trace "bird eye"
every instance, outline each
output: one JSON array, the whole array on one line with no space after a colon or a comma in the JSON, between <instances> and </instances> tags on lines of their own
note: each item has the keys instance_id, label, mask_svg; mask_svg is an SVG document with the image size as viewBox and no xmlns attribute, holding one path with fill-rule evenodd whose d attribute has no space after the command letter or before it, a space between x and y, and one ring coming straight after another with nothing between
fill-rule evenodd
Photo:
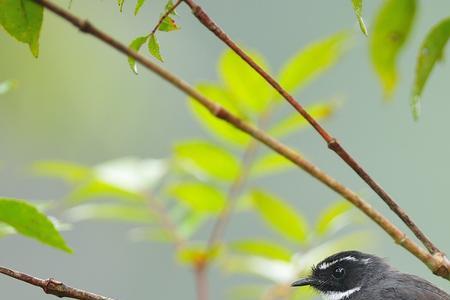
<instances>
[{"instance_id":1,"label":"bird eye","mask_svg":"<svg viewBox=\"0 0 450 300\"><path fill-rule=\"evenodd\" d=\"M333 277L337 279L340 279L344 277L345 273L345 269L341 267L339 267L335 269L333 273Z\"/></svg>"}]
</instances>

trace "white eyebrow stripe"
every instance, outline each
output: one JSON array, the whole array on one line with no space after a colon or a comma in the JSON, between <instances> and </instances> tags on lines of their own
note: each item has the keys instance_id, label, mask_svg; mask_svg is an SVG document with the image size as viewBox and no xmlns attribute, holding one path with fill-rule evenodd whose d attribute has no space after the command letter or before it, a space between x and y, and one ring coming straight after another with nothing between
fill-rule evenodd
<instances>
[{"instance_id":1,"label":"white eyebrow stripe","mask_svg":"<svg viewBox=\"0 0 450 300\"><path fill-rule=\"evenodd\" d=\"M330 300L342 300L347 298L354 293L359 291L361 288L362 287L358 287L342 292L327 292L323 294L325 299Z\"/></svg>"},{"instance_id":2,"label":"white eyebrow stripe","mask_svg":"<svg viewBox=\"0 0 450 300\"><path fill-rule=\"evenodd\" d=\"M341 258L327 263L323 263L318 266L318 269L322 270L326 269L331 266L341 261L346 261L344 260L351 261L360 261L364 263L365 264L369 263L370 259L371 258L362 259L360 260L352 256L348 256Z\"/></svg>"}]
</instances>

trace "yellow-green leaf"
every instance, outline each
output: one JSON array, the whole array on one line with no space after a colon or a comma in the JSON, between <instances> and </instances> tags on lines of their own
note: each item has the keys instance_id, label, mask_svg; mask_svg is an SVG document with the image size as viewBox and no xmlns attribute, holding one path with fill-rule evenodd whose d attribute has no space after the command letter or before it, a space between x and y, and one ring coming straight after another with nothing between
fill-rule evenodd
<instances>
[{"instance_id":1,"label":"yellow-green leaf","mask_svg":"<svg viewBox=\"0 0 450 300\"><path fill-rule=\"evenodd\" d=\"M46 215L41 212L34 206L24 201L13 199L0 198L0 221L11 226L19 233L23 235L37 240L45 244L70 253L72 250L67 245L63 238L57 230L54 225Z\"/></svg>"},{"instance_id":2,"label":"yellow-green leaf","mask_svg":"<svg viewBox=\"0 0 450 300\"><path fill-rule=\"evenodd\" d=\"M300 115L296 111L288 117L278 122L274 127L269 130L270 134L279 138L295 132L308 126L308 122ZM331 116L336 110L338 106L335 101L330 101L325 103L314 104L306 108L308 112L315 120L320 121L325 119Z\"/></svg>"},{"instance_id":3,"label":"yellow-green leaf","mask_svg":"<svg viewBox=\"0 0 450 300\"><path fill-rule=\"evenodd\" d=\"M39 39L43 17L43 7L32 0L0 0L0 24L8 33L19 41L28 44L33 56L38 57L39 53Z\"/></svg>"},{"instance_id":4,"label":"yellow-green leaf","mask_svg":"<svg viewBox=\"0 0 450 300\"><path fill-rule=\"evenodd\" d=\"M279 76L279 82L287 91L292 92L302 87L328 69L336 63L342 55L346 49L347 43L349 36L348 32L340 32L326 38L313 43L307 46L292 57L282 69Z\"/></svg>"},{"instance_id":5,"label":"yellow-green leaf","mask_svg":"<svg viewBox=\"0 0 450 300\"><path fill-rule=\"evenodd\" d=\"M237 159L227 151L216 145L207 141L199 140L191 140L176 145L174 150L176 158L182 167L192 173L229 181L233 180L238 176L240 169L240 165Z\"/></svg>"},{"instance_id":6,"label":"yellow-green leaf","mask_svg":"<svg viewBox=\"0 0 450 300\"><path fill-rule=\"evenodd\" d=\"M17 86L17 82L13 80L7 80L3 82L0 82L0 95L5 94L12 90L13 89Z\"/></svg>"},{"instance_id":7,"label":"yellow-green leaf","mask_svg":"<svg viewBox=\"0 0 450 300\"><path fill-rule=\"evenodd\" d=\"M143 36L135 38L131 43L130 42L129 48L137 52L139 51L143 44L145 44L147 40L150 37L146 36ZM137 69L137 67L135 59L132 57L128 57L128 62L130 66L130 67L135 74L138 74Z\"/></svg>"},{"instance_id":8,"label":"yellow-green leaf","mask_svg":"<svg viewBox=\"0 0 450 300\"><path fill-rule=\"evenodd\" d=\"M192 245L185 246L179 251L177 253L177 257L179 261L185 264L191 265L195 265L201 263L210 262L217 258L221 253L222 248L219 246L215 246L210 248L206 245L202 244L190 244Z\"/></svg>"},{"instance_id":9,"label":"yellow-green leaf","mask_svg":"<svg viewBox=\"0 0 450 300\"><path fill-rule=\"evenodd\" d=\"M165 6L165 8L166 12L172 9L174 5L173 1L172 0L168 0ZM176 10L171 10L173 11L169 14L173 15L177 15Z\"/></svg>"},{"instance_id":10,"label":"yellow-green leaf","mask_svg":"<svg viewBox=\"0 0 450 300\"><path fill-rule=\"evenodd\" d=\"M131 201L143 201L145 200L144 196L138 193L132 191L126 190L117 186L107 183L97 179L92 179L83 184L77 188L67 197L70 202L76 203L83 202L95 199L104 198L112 198L120 200Z\"/></svg>"},{"instance_id":11,"label":"yellow-green leaf","mask_svg":"<svg viewBox=\"0 0 450 300\"><path fill-rule=\"evenodd\" d=\"M213 186L198 182L185 182L174 185L170 187L169 192L171 195L194 211L200 213L209 213L216 214L222 211L224 207L226 202L226 198L223 192L214 187Z\"/></svg>"},{"instance_id":12,"label":"yellow-green leaf","mask_svg":"<svg viewBox=\"0 0 450 300\"><path fill-rule=\"evenodd\" d=\"M94 169L96 178L101 181L130 192L139 193L144 193L160 183L163 177L168 171L168 163L163 159L142 159L131 157L125 157L98 164Z\"/></svg>"},{"instance_id":13,"label":"yellow-green leaf","mask_svg":"<svg viewBox=\"0 0 450 300\"><path fill-rule=\"evenodd\" d=\"M262 284L256 284L250 285L246 284L246 285L234 287L228 290L228 294L226 298L228 300L248 300L263 299L267 289L267 286L266 286Z\"/></svg>"},{"instance_id":14,"label":"yellow-green leaf","mask_svg":"<svg viewBox=\"0 0 450 300\"><path fill-rule=\"evenodd\" d=\"M353 207L348 201L344 200L334 203L325 209L320 215L316 224L316 231L319 236L322 236L328 233L333 232L347 225L351 222L350 218L348 217L348 213Z\"/></svg>"},{"instance_id":15,"label":"yellow-green leaf","mask_svg":"<svg viewBox=\"0 0 450 300\"><path fill-rule=\"evenodd\" d=\"M251 139L245 134L231 125L219 119L212 114L202 105L193 99L191 97L189 103L194 114L201 123L212 133L216 136L235 145L246 145ZM233 100L232 95L222 87L212 84L203 83L197 86L197 89L205 96L228 110L232 113L244 119L246 118L237 106L235 100Z\"/></svg>"},{"instance_id":16,"label":"yellow-green leaf","mask_svg":"<svg viewBox=\"0 0 450 300\"><path fill-rule=\"evenodd\" d=\"M265 110L267 107L274 94L272 87L254 70L236 54L231 50L226 50L220 59L219 68L221 77L226 87L234 97L238 100L240 105L247 111L251 113L259 113ZM263 57L256 53L251 53L247 51L254 60L265 70L269 72L267 65Z\"/></svg>"},{"instance_id":17,"label":"yellow-green leaf","mask_svg":"<svg viewBox=\"0 0 450 300\"><path fill-rule=\"evenodd\" d=\"M45 176L52 177L60 178L66 181L71 182L78 182L83 181L89 178L93 175L93 170L86 166L69 162L61 161L42 161L34 164L33 169L37 174Z\"/></svg>"},{"instance_id":18,"label":"yellow-green leaf","mask_svg":"<svg viewBox=\"0 0 450 300\"><path fill-rule=\"evenodd\" d=\"M247 240L242 240L231 243L230 247L234 251L239 253L251 255L255 256L259 256L271 259L275 259L285 261L290 261L292 256L292 252L278 244L270 241L264 240L251 239Z\"/></svg>"},{"instance_id":19,"label":"yellow-green leaf","mask_svg":"<svg viewBox=\"0 0 450 300\"><path fill-rule=\"evenodd\" d=\"M162 62L163 62L163 58L160 52L160 48L159 43L155 35L156 34L151 34L149 39L148 42L148 49L150 54L157 59Z\"/></svg>"},{"instance_id":20,"label":"yellow-green leaf","mask_svg":"<svg viewBox=\"0 0 450 300\"><path fill-rule=\"evenodd\" d=\"M278 172L281 172L293 167L294 167L293 163L284 157L279 154L275 152L270 152L265 154L258 159L253 165L251 172L252 176L259 176L272 175Z\"/></svg>"},{"instance_id":21,"label":"yellow-green leaf","mask_svg":"<svg viewBox=\"0 0 450 300\"><path fill-rule=\"evenodd\" d=\"M121 13L123 10L124 0L117 0L120 11Z\"/></svg>"},{"instance_id":22,"label":"yellow-green leaf","mask_svg":"<svg viewBox=\"0 0 450 300\"><path fill-rule=\"evenodd\" d=\"M135 16L136 15L138 14L141 8L145 2L147 0L137 0L134 12Z\"/></svg>"},{"instance_id":23,"label":"yellow-green leaf","mask_svg":"<svg viewBox=\"0 0 450 300\"><path fill-rule=\"evenodd\" d=\"M74 221L98 220L118 221L136 223L151 223L155 220L155 216L150 211L148 207L140 205L111 204L107 203L97 204L99 203L92 203L90 204L85 204L74 207L67 212L69 218Z\"/></svg>"},{"instance_id":24,"label":"yellow-green leaf","mask_svg":"<svg viewBox=\"0 0 450 300\"><path fill-rule=\"evenodd\" d=\"M414 85L413 90L413 94L411 103L413 115L417 120L420 113L420 99L425 85L436 63L443 58L445 47L450 37L450 18L446 18L434 26L427 35L422 43L417 60Z\"/></svg>"},{"instance_id":25,"label":"yellow-green leaf","mask_svg":"<svg viewBox=\"0 0 450 300\"><path fill-rule=\"evenodd\" d=\"M381 82L386 99L391 97L394 90L397 84L398 77L397 66L397 62L399 54L411 31L416 11L417 0L386 0L377 15L373 27L370 42L370 51L372 63Z\"/></svg>"},{"instance_id":26,"label":"yellow-green leaf","mask_svg":"<svg viewBox=\"0 0 450 300\"><path fill-rule=\"evenodd\" d=\"M205 214L194 211L189 211L182 219L177 225L177 231L179 235L186 239L189 239L204 223L207 219L207 217Z\"/></svg>"},{"instance_id":27,"label":"yellow-green leaf","mask_svg":"<svg viewBox=\"0 0 450 300\"><path fill-rule=\"evenodd\" d=\"M252 198L254 206L266 223L280 234L286 238L293 241L303 243L307 241L309 233L308 225L306 219L297 212L296 212L294 208L282 200L275 196L259 190L257 190L252 193Z\"/></svg>"},{"instance_id":28,"label":"yellow-green leaf","mask_svg":"<svg viewBox=\"0 0 450 300\"><path fill-rule=\"evenodd\" d=\"M168 16L169 17L164 18L159 27L158 28L159 31L168 32L176 30L179 30L180 28L176 23L174 19Z\"/></svg>"},{"instance_id":29,"label":"yellow-green leaf","mask_svg":"<svg viewBox=\"0 0 450 300\"><path fill-rule=\"evenodd\" d=\"M363 1L361 0L352 0L352 5L356 16L361 30L363 34L367 36L368 34L366 26L362 17L362 11Z\"/></svg>"}]
</instances>

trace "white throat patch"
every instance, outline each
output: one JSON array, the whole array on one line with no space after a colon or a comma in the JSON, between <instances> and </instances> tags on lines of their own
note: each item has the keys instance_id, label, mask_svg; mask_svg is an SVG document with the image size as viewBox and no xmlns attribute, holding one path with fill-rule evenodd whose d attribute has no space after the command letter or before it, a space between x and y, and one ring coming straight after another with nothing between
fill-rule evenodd
<instances>
[{"instance_id":1,"label":"white throat patch","mask_svg":"<svg viewBox=\"0 0 450 300\"><path fill-rule=\"evenodd\" d=\"M362 287L358 287L342 292L330 292L324 293L322 294L325 299L328 300L342 300L347 298L354 293L359 291L361 288Z\"/></svg>"}]
</instances>

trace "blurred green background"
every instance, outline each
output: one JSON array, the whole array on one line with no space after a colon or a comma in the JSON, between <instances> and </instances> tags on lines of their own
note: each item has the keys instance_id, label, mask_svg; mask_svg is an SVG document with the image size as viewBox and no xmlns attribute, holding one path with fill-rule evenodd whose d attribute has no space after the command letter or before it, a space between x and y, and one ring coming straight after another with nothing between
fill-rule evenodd
<instances>
[{"instance_id":1,"label":"blurred green background","mask_svg":"<svg viewBox=\"0 0 450 300\"><path fill-rule=\"evenodd\" d=\"M441 249L450 251L449 226L448 176L450 143L446 136L450 106L448 99L450 68L444 63L435 69L425 90L422 117L417 123L412 120L409 108L409 99L417 50L428 29L450 11L450 2L443 0L422 1L412 35L400 60L401 81L391 103L384 102L379 84L368 59L367 39L359 31L350 1L282 1L250 0L199 1L215 20L237 41L264 54L274 70L279 70L283 62L307 44L343 29L355 30L354 46L339 64L296 96L305 105L337 94L344 99L342 107L325 125L393 196ZM2 196L30 199L56 199L65 193L65 186L54 181L33 176L29 165L38 160L56 159L92 164L127 156L162 158L169 156L174 142L180 139L207 136L187 107L185 96L142 68L139 77L130 71L125 58L93 38L84 35L51 14L46 12L39 59L34 59L25 45L19 44L0 30L0 80L13 79L19 82L18 88L0 98L0 192ZM75 254L69 255L16 235L0 240L0 264L43 277L53 277L75 286L120 299L159 298L170 299L195 297L193 279L188 269L177 266L169 245L127 242L127 225L91 222L78 224L64 235ZM216 63L225 47L192 18L187 8L178 9L181 31L159 36L166 67L191 83L217 79ZM136 18L132 15L134 2L126 1L124 13L120 14L114 1L75 1L71 4L73 12L90 20L125 43L142 34L154 25L163 5L162 1L150 1ZM377 197L326 146L316 133L309 129L290 137L289 143L337 179L364 195L371 203L404 228ZM339 197L298 169L270 179L271 190L283 196L313 221L318 211ZM434 276L415 258L396 245L379 228L367 221L377 243L374 253L388 258L396 268L425 277L448 291L448 283ZM0 282L3 297L10 299L48 299L40 290L2 276ZM234 237L262 234L257 218L233 218L225 236ZM237 278L214 270L210 278L210 299L224 299L226 289L236 283ZM364 15L370 33L373 16L382 1L365 1ZM67 1L56 1L66 6Z\"/></svg>"}]
</instances>

